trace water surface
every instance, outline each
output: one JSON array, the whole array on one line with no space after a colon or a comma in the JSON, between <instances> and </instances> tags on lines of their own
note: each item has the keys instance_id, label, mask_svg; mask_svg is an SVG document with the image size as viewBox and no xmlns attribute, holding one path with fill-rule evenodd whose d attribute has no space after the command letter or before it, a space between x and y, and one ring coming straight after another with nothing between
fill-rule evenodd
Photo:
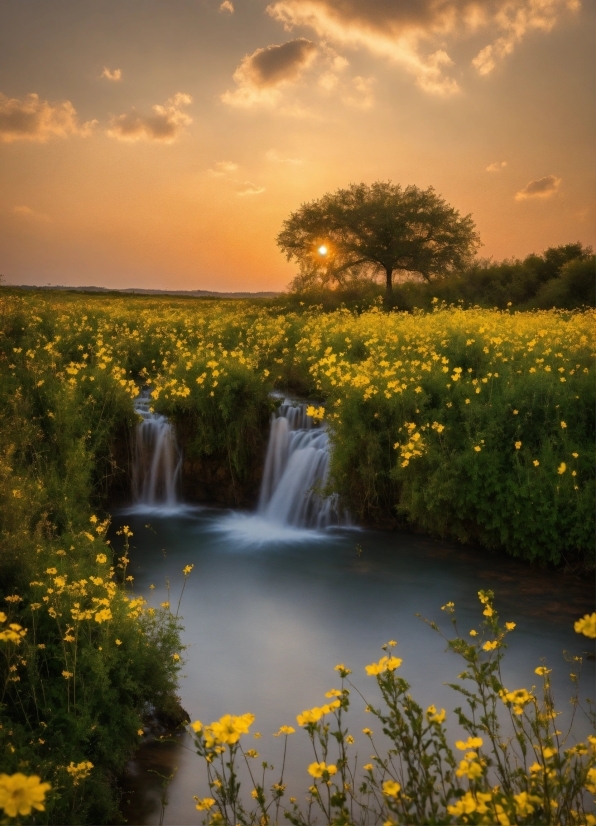
<instances>
[{"instance_id":1,"label":"water surface","mask_svg":"<svg viewBox=\"0 0 596 826\"><path fill-rule=\"evenodd\" d=\"M282 742L270 736L283 724L294 724L298 712L324 702L324 692L339 684L333 665L342 661L353 669L354 683L373 701L375 682L364 674L364 666L381 656L380 646L390 639L398 640L397 655L404 659L400 674L412 684L414 697L423 705L434 704L451 712L460 698L443 684L462 671L462 662L453 653L445 653L445 641L416 616L417 612L441 625L449 635L450 625L441 605L453 600L462 632L479 627L481 611L477 590L491 588L496 592L496 606L504 620L516 622L505 661L504 682L509 689L538 683L534 670L544 656L552 670L555 698L568 719L571 689L563 649L576 656L590 649L590 641L573 633L573 620L594 608L592 583L535 568L480 549L466 548L412 534L346 530L316 532L273 526L254 516L209 510L175 509L168 514L121 513L114 518L114 528L127 523L133 531L131 558L136 590L156 605L167 598L165 578L169 578L174 609L183 583L182 567L193 564L180 609L184 618L185 668L180 690L182 702L192 718L209 722L226 713L239 714L249 711L257 715L252 730L263 733L262 740L248 740L247 747L257 748L262 756L278 766ZM164 824L195 824L203 820L194 807L192 794L206 795L202 765L183 736L178 745L150 745L142 749L127 781L131 802L125 814L132 824L160 823L160 775L177 771L170 788ZM302 795L309 781L304 767L313 760L306 735L300 731L290 738L290 757L287 770L288 794ZM376 727L354 693L350 728L357 737L358 765L369 761L370 747L359 732L363 726ZM592 693L594 661L585 661L582 683ZM460 734L450 713L452 739ZM586 723L579 720L576 733L583 737Z\"/></svg>"}]
</instances>

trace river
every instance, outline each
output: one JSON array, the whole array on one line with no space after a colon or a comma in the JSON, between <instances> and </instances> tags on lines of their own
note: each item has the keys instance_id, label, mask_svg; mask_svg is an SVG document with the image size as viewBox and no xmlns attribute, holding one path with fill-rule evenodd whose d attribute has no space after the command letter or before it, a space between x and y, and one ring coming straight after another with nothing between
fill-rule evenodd
<instances>
[{"instance_id":1,"label":"river","mask_svg":"<svg viewBox=\"0 0 596 826\"><path fill-rule=\"evenodd\" d=\"M572 687L563 651L580 656L594 646L573 632L573 621L593 608L593 583L542 569L479 548L463 547L416 534L362 530L344 526L318 529L265 517L271 495L255 515L189 507L138 503L134 509L114 514L114 529L127 523L133 531L130 572L135 576L135 591L156 605L167 599L166 577L170 584L171 601L174 611L184 582L183 567L193 565L179 609L184 621L185 663L180 688L181 703L193 720L212 721L227 713L257 715L251 731L262 733L262 739L246 741L278 768L282 741L271 736L283 724L295 725L296 713L324 702L324 693L339 683L334 665L342 661L353 670L352 680L371 701L376 698L374 679L365 675L364 666L381 656L380 646L390 639L398 640L397 655L404 660L399 673L411 683L418 703L447 709L449 738L461 736L452 712L461 698L443 683L455 680L463 663L454 653L445 653L446 643L415 614L437 621L449 636L452 628L441 606L453 600L462 634L480 626L481 612L477 591L493 588L501 619L515 622L504 664L504 684L510 689L535 685L541 680L533 673L544 657L552 670L554 697L563 713L561 722L569 722ZM167 744L148 742L130 765L125 784L124 812L130 824L158 824L162 815L160 777L172 775L163 823L171 825L202 823L202 817L194 808L193 795L207 795L202 761L193 753L191 740L186 734ZM286 778L289 794L304 795L309 782L305 766L313 760L307 736L300 730L290 737ZM359 766L369 760L370 746L360 731L363 726L375 727L354 691L349 727L356 737ZM583 687L589 694L594 683L594 660L584 660ZM586 723L577 717L572 737L586 734ZM307 520L322 521L310 508Z\"/></svg>"}]
</instances>

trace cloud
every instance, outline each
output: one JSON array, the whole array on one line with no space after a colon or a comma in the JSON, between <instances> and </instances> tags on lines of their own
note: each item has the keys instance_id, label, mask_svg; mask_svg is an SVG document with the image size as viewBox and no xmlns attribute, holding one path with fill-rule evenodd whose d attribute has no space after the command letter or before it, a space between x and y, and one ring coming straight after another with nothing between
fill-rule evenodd
<instances>
[{"instance_id":1,"label":"cloud","mask_svg":"<svg viewBox=\"0 0 596 826\"><path fill-rule=\"evenodd\" d=\"M152 108L152 114L146 115L139 114L133 107L131 112L116 116L111 119L106 134L115 139L128 142L135 142L143 139L165 143L172 143L192 120L181 108L190 105L193 97L184 93L177 93L163 105L156 104Z\"/></svg>"},{"instance_id":2,"label":"cloud","mask_svg":"<svg viewBox=\"0 0 596 826\"><path fill-rule=\"evenodd\" d=\"M351 48L361 48L400 65L415 78L417 84L426 92L446 96L456 93L459 88L455 79L447 73L453 62L445 48L445 40L486 31L495 40L486 45L474 59L473 65L480 74L487 74L532 30L551 31L564 11L579 8L579 0L398 0L307 0L274 0L267 8L268 13L289 31L297 27L307 27L325 41Z\"/></svg>"},{"instance_id":3,"label":"cloud","mask_svg":"<svg viewBox=\"0 0 596 826\"><path fill-rule=\"evenodd\" d=\"M278 101L280 96L280 87L298 81L305 70L311 65L318 51L316 44L304 38L298 38L279 45L273 45L258 49L250 55L245 56L233 75L237 88L233 92L227 91L222 95L222 101L232 106L248 107L258 104L272 105Z\"/></svg>"},{"instance_id":4,"label":"cloud","mask_svg":"<svg viewBox=\"0 0 596 826\"><path fill-rule=\"evenodd\" d=\"M542 178L535 180L529 182L526 186L516 193L515 200L524 200L532 198L546 198L550 197L557 192L561 183L562 179L553 175L549 175Z\"/></svg>"},{"instance_id":5,"label":"cloud","mask_svg":"<svg viewBox=\"0 0 596 826\"><path fill-rule=\"evenodd\" d=\"M503 161L499 162L494 162L488 165L485 169L485 171L490 172L497 172L506 167L507 165L507 161Z\"/></svg>"},{"instance_id":6,"label":"cloud","mask_svg":"<svg viewBox=\"0 0 596 826\"><path fill-rule=\"evenodd\" d=\"M239 167L238 164L231 161L221 161L214 164L214 168L207 169L207 174L213 177L220 177L231 174L237 171Z\"/></svg>"},{"instance_id":7,"label":"cloud","mask_svg":"<svg viewBox=\"0 0 596 826\"><path fill-rule=\"evenodd\" d=\"M108 79L108 80L117 82L122 79L122 71L119 69L110 70L108 67L104 67L100 77Z\"/></svg>"},{"instance_id":8,"label":"cloud","mask_svg":"<svg viewBox=\"0 0 596 826\"><path fill-rule=\"evenodd\" d=\"M303 163L303 160L299 158L282 157L278 154L276 150L272 149L267 151L265 156L267 160L273 163L293 165L299 165Z\"/></svg>"},{"instance_id":9,"label":"cloud","mask_svg":"<svg viewBox=\"0 0 596 826\"><path fill-rule=\"evenodd\" d=\"M240 196L257 195L265 192L265 188L256 185L249 181L244 181L243 188L236 193Z\"/></svg>"},{"instance_id":10,"label":"cloud","mask_svg":"<svg viewBox=\"0 0 596 826\"><path fill-rule=\"evenodd\" d=\"M98 121L93 120L81 124L71 101L63 101L53 104L42 100L34 93L26 95L23 99L9 98L0 92L0 141L9 142L24 140L44 142L53 137L88 136Z\"/></svg>"},{"instance_id":11,"label":"cloud","mask_svg":"<svg viewBox=\"0 0 596 826\"><path fill-rule=\"evenodd\" d=\"M372 92L372 88L375 82L374 77L366 78L357 76L351 79L351 85L342 99L344 103L362 109L370 109L374 103L374 97Z\"/></svg>"},{"instance_id":12,"label":"cloud","mask_svg":"<svg viewBox=\"0 0 596 826\"><path fill-rule=\"evenodd\" d=\"M27 206L23 205L24 206L15 206L12 210L14 214L27 220L31 220L41 222L49 222L51 221L50 217L42 213L36 211Z\"/></svg>"},{"instance_id":13,"label":"cloud","mask_svg":"<svg viewBox=\"0 0 596 826\"><path fill-rule=\"evenodd\" d=\"M219 11L225 13L234 14L235 11L233 3L229 0L223 0L219 7Z\"/></svg>"}]
</instances>

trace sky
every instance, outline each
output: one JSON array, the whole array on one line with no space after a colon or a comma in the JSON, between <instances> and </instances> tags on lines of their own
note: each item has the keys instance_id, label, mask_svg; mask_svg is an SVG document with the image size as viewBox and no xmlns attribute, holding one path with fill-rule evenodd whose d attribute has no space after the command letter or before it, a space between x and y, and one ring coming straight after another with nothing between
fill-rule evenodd
<instances>
[{"instance_id":1,"label":"sky","mask_svg":"<svg viewBox=\"0 0 596 826\"><path fill-rule=\"evenodd\" d=\"M384 181L433 189L462 215L472 214L483 244L478 255L496 260L527 255L557 244L596 242L594 196L594 5L584 0L213 0L2 0L0 8L0 272L8 284L256 291L284 289L296 273L296 265L287 262L274 241L285 219L302 204L354 183Z\"/></svg>"}]
</instances>

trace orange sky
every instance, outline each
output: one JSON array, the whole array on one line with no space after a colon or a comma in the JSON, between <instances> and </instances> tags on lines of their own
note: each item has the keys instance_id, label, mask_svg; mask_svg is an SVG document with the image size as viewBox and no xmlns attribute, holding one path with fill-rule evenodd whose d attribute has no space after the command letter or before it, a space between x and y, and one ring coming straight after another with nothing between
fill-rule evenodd
<instances>
[{"instance_id":1,"label":"orange sky","mask_svg":"<svg viewBox=\"0 0 596 826\"><path fill-rule=\"evenodd\" d=\"M576 0L227 0L5 0L0 6L2 61L0 78L0 270L7 283L252 291L283 289L295 273L274 244L283 220L302 203L354 182L379 180L434 189L463 214L472 213L484 244L479 255L501 259L568 242L594 243L593 11Z\"/></svg>"}]
</instances>

